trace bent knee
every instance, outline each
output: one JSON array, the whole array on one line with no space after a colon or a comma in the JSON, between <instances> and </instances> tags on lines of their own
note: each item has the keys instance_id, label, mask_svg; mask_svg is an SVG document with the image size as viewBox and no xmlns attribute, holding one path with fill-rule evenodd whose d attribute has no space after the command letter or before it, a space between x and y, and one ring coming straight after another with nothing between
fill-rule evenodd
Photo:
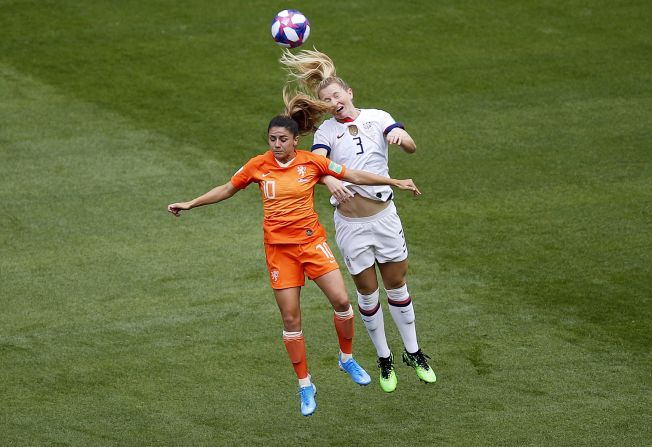
<instances>
[{"instance_id":1,"label":"bent knee","mask_svg":"<svg viewBox=\"0 0 652 447\"><path fill-rule=\"evenodd\" d=\"M301 330L301 320L300 316L296 315L283 315L282 319L283 321L284 330L293 332Z\"/></svg>"}]
</instances>

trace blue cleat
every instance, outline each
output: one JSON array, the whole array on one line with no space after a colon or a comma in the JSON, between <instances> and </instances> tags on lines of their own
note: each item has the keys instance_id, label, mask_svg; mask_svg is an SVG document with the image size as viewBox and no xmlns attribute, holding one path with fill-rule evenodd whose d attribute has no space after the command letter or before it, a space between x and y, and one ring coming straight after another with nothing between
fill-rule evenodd
<instances>
[{"instance_id":1,"label":"blue cleat","mask_svg":"<svg viewBox=\"0 0 652 447\"><path fill-rule=\"evenodd\" d=\"M301 414L304 416L309 416L313 414L317 406L315 398L316 392L316 386L313 384L305 387L300 387L299 391L301 402L300 406Z\"/></svg>"},{"instance_id":2,"label":"blue cleat","mask_svg":"<svg viewBox=\"0 0 652 447\"><path fill-rule=\"evenodd\" d=\"M367 385L371 382L371 378L367 372L352 358L347 361L343 363L340 358L338 362L340 369L346 372L356 384L361 385Z\"/></svg>"}]
</instances>

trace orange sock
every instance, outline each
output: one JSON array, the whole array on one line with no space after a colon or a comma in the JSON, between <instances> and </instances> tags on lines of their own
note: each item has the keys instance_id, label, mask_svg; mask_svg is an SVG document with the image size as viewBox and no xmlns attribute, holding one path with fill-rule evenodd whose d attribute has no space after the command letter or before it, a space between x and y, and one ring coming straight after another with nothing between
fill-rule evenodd
<instances>
[{"instance_id":1,"label":"orange sock","mask_svg":"<svg viewBox=\"0 0 652 447\"><path fill-rule=\"evenodd\" d=\"M289 332L283 331L283 341L298 379L304 379L309 376L308 372L306 351L304 338L302 332L303 331L295 332Z\"/></svg>"},{"instance_id":2,"label":"orange sock","mask_svg":"<svg viewBox=\"0 0 652 447\"><path fill-rule=\"evenodd\" d=\"M352 350L354 331L354 316L352 308L349 306L349 310L344 312L335 312L333 318L338 338L340 349L344 354L352 354Z\"/></svg>"}]
</instances>

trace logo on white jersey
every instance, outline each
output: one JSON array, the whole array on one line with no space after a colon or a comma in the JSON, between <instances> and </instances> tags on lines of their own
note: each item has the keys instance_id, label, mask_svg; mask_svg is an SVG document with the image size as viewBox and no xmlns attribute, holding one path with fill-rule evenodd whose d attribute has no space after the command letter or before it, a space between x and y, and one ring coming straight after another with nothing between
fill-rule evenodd
<instances>
[{"instance_id":1,"label":"logo on white jersey","mask_svg":"<svg viewBox=\"0 0 652 447\"><path fill-rule=\"evenodd\" d=\"M358 129L356 125L350 125L349 127L348 125L348 130L350 134L350 135L355 136L358 134Z\"/></svg>"}]
</instances>

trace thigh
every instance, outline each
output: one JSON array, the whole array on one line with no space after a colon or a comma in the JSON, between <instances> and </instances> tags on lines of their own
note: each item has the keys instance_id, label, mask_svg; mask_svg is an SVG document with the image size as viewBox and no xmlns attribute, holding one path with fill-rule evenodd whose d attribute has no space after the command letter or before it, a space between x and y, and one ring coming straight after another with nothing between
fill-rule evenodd
<instances>
[{"instance_id":1,"label":"thigh","mask_svg":"<svg viewBox=\"0 0 652 447\"><path fill-rule=\"evenodd\" d=\"M304 270L303 266L299 260L300 254L300 246L293 244L265 244L266 259L271 285L273 289L283 289L293 287L299 287L305 285Z\"/></svg>"},{"instance_id":2,"label":"thigh","mask_svg":"<svg viewBox=\"0 0 652 447\"><path fill-rule=\"evenodd\" d=\"M315 284L321 289L328 299L335 311L344 312L349 308L350 304L344 282L340 271L337 269L314 279Z\"/></svg>"},{"instance_id":3,"label":"thigh","mask_svg":"<svg viewBox=\"0 0 652 447\"><path fill-rule=\"evenodd\" d=\"M406 282L406 278L408 267L408 261L406 258L405 260L397 262L380 263L379 268L385 289L396 289L402 287Z\"/></svg>"}]
</instances>

